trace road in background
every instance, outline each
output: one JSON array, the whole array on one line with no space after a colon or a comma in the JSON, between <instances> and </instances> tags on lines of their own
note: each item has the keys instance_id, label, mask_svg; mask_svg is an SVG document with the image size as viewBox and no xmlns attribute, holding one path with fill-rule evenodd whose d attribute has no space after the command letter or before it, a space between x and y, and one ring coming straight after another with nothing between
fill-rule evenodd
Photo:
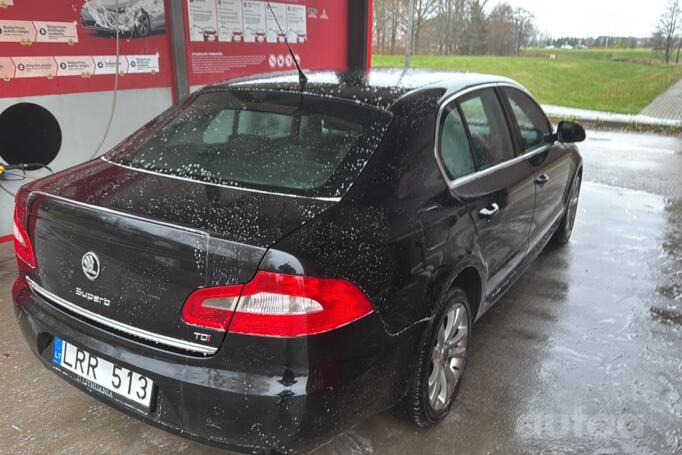
<instances>
[{"instance_id":1,"label":"road in background","mask_svg":"<svg viewBox=\"0 0 682 455\"><path fill-rule=\"evenodd\" d=\"M676 138L592 131L582 148L585 161L585 181L573 242L563 249L548 248L516 286L475 326L468 369L454 412L440 427L418 431L397 412L388 412L366 420L315 451L315 455L347 454L568 453L680 453L682 449L682 359L682 141ZM9 297L15 268L9 245L0 246L0 383L4 389L0 397L0 453L24 454L53 453L165 454L172 452L191 454L227 453L175 437L128 417L82 393L44 369L30 353L16 325Z\"/></svg>"}]
</instances>

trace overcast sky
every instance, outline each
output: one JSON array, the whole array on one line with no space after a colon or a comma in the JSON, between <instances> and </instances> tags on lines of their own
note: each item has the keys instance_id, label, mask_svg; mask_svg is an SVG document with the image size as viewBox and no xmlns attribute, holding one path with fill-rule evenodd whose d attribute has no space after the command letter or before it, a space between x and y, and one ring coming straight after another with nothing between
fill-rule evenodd
<instances>
[{"instance_id":1,"label":"overcast sky","mask_svg":"<svg viewBox=\"0 0 682 455\"><path fill-rule=\"evenodd\" d=\"M549 33L554 37L572 36L581 37L605 35L646 37L650 36L656 27L660 14L664 9L669 0L572 0L568 1L552 0L507 0L512 6L526 8L535 14L540 31ZM496 5L500 0L490 0L489 4Z\"/></svg>"}]
</instances>

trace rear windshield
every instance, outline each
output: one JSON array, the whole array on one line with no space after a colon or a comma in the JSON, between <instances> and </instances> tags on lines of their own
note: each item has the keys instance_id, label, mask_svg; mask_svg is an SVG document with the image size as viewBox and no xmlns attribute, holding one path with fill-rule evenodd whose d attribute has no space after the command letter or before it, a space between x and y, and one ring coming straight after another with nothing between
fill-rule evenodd
<instances>
[{"instance_id":1,"label":"rear windshield","mask_svg":"<svg viewBox=\"0 0 682 455\"><path fill-rule=\"evenodd\" d=\"M358 176L381 141L391 121L391 114L350 102L300 94L233 90L207 92L194 97L180 109L174 110L134 135L106 157L110 161L140 169L205 182L301 196L334 198L343 196Z\"/></svg>"}]
</instances>

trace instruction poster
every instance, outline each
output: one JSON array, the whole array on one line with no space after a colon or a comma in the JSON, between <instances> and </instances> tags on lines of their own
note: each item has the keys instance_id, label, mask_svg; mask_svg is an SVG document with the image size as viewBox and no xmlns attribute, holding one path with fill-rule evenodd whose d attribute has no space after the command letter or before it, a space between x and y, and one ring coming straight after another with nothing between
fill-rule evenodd
<instances>
[{"instance_id":1,"label":"instruction poster","mask_svg":"<svg viewBox=\"0 0 682 455\"><path fill-rule=\"evenodd\" d=\"M258 1L243 1L243 20L244 26L245 42L250 43L266 43L266 3Z\"/></svg>"},{"instance_id":2,"label":"instruction poster","mask_svg":"<svg viewBox=\"0 0 682 455\"><path fill-rule=\"evenodd\" d=\"M266 9L267 42L278 43L285 42L286 38L287 20L287 5L279 3L271 3L272 10Z\"/></svg>"},{"instance_id":3,"label":"instruction poster","mask_svg":"<svg viewBox=\"0 0 682 455\"><path fill-rule=\"evenodd\" d=\"M105 14L101 8L102 0L51 0L45 3L34 0L0 0L0 45L0 98L112 90L117 76L121 90L141 88L170 87L172 83L172 64L168 37L166 33L165 0L134 0L122 2L118 14L118 27L115 15ZM117 57L115 36L117 27L120 35L119 53Z\"/></svg>"},{"instance_id":4,"label":"instruction poster","mask_svg":"<svg viewBox=\"0 0 682 455\"><path fill-rule=\"evenodd\" d=\"M305 42L307 35L307 21L308 17L305 5L274 2L257 1L243 0L187 0L190 42L199 42L254 43L258 44L271 43L284 43L288 40L292 43ZM316 14L311 17L316 18Z\"/></svg>"},{"instance_id":5,"label":"instruction poster","mask_svg":"<svg viewBox=\"0 0 682 455\"><path fill-rule=\"evenodd\" d=\"M232 1L224 0L217 3L217 19L219 40L223 42L229 42L240 43L244 41L243 18L241 1Z\"/></svg>"},{"instance_id":6,"label":"instruction poster","mask_svg":"<svg viewBox=\"0 0 682 455\"><path fill-rule=\"evenodd\" d=\"M286 5L286 14L288 39L290 43L301 43L305 42L307 35L306 9L305 6L299 5Z\"/></svg>"},{"instance_id":7,"label":"instruction poster","mask_svg":"<svg viewBox=\"0 0 682 455\"><path fill-rule=\"evenodd\" d=\"M190 33L190 37L191 41L213 41L217 40L217 4L216 0L188 0Z\"/></svg>"},{"instance_id":8,"label":"instruction poster","mask_svg":"<svg viewBox=\"0 0 682 455\"><path fill-rule=\"evenodd\" d=\"M295 69L295 61L286 47L287 42L292 46L296 59L305 69L341 71L347 69L348 41L348 0L283 0L270 2L251 0L186 0L187 34L187 56L190 86L202 85L254 73L278 71L291 71Z\"/></svg>"}]
</instances>

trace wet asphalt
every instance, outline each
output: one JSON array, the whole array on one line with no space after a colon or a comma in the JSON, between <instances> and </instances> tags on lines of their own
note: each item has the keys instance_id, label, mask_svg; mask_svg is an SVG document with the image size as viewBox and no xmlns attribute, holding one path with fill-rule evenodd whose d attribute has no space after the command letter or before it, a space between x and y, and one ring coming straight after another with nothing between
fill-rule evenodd
<instances>
[{"instance_id":1,"label":"wet asphalt","mask_svg":"<svg viewBox=\"0 0 682 455\"><path fill-rule=\"evenodd\" d=\"M682 453L682 139L672 137L592 131L581 149L585 160L585 180L574 237L568 247L547 249L514 288L475 326L467 372L454 412L440 427L419 431L397 412L387 412L359 423L313 452L317 455L346 454L560 454ZM166 433L132 419L82 393L44 369L30 353L16 325L10 301L10 288L16 271L10 245L0 245L0 453L25 454L145 453L222 454L226 453Z\"/></svg>"}]
</instances>

